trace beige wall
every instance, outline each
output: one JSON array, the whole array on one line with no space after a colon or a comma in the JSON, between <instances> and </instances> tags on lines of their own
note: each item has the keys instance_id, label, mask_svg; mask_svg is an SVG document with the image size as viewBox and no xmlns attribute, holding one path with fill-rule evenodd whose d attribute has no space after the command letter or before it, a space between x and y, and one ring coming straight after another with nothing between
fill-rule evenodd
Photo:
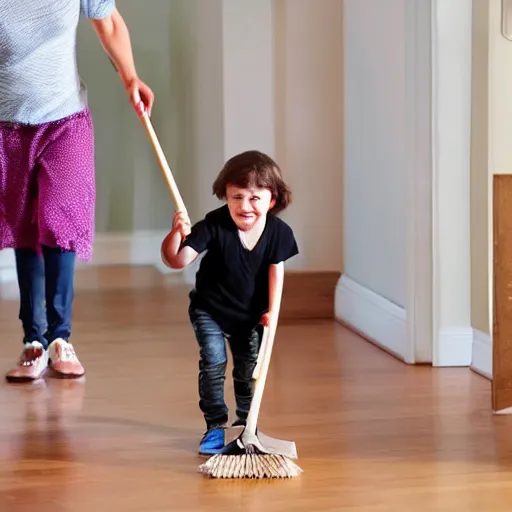
<instances>
[{"instance_id":1,"label":"beige wall","mask_svg":"<svg viewBox=\"0 0 512 512\"><path fill-rule=\"evenodd\" d=\"M475 331L472 366L475 370L491 378L493 373L492 365L493 357L492 340L493 318L493 201L492 193L493 177L498 174L512 174L512 154L510 122L512 118L512 42L501 35L501 20L502 0L473 0L473 55L472 98L472 166L471 170L472 188L471 228L472 244L471 248L472 266L472 325Z\"/></svg>"},{"instance_id":2,"label":"beige wall","mask_svg":"<svg viewBox=\"0 0 512 512\"><path fill-rule=\"evenodd\" d=\"M489 123L489 166L492 174L512 174L512 150L511 137L512 101L512 42L504 38L500 33L501 17L501 0L489 0Z\"/></svg>"},{"instance_id":3,"label":"beige wall","mask_svg":"<svg viewBox=\"0 0 512 512\"><path fill-rule=\"evenodd\" d=\"M489 276L488 260L491 250L489 236L489 205L488 196L490 168L488 164L489 152L488 129L488 98L489 34L489 0L473 0L472 78L471 153L471 319L472 327L486 334L490 334L489 309Z\"/></svg>"},{"instance_id":4,"label":"beige wall","mask_svg":"<svg viewBox=\"0 0 512 512\"><path fill-rule=\"evenodd\" d=\"M492 176L498 174L512 174L512 150L511 137L512 101L512 42L503 37L501 33L501 0L488 0L489 11L488 40L488 124L489 202L492 206ZM492 318L492 208L489 208L489 256L488 265L489 271L488 302L489 314Z\"/></svg>"},{"instance_id":5,"label":"beige wall","mask_svg":"<svg viewBox=\"0 0 512 512\"><path fill-rule=\"evenodd\" d=\"M324 0L317 2L309 0L275 0L275 53L276 93L275 101L276 115L276 153L288 176L293 189L294 201L289 210L282 216L293 224L302 252L294 264L303 268L318 270L343 270L343 184L344 162L343 120L343 2L339 0Z\"/></svg>"},{"instance_id":6,"label":"beige wall","mask_svg":"<svg viewBox=\"0 0 512 512\"><path fill-rule=\"evenodd\" d=\"M512 116L512 42L501 36L501 0L473 0L473 51L472 98L472 164L471 168L472 190L471 228L472 244L471 250L472 262L472 326L486 334L490 334L492 325L492 177L496 174L512 174L512 151L510 123Z\"/></svg>"}]
</instances>

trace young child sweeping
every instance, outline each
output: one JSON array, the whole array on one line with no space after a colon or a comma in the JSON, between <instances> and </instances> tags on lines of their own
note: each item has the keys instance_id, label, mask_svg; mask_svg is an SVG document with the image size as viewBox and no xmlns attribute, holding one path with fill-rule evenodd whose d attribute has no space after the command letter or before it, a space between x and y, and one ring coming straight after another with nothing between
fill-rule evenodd
<instances>
[{"instance_id":1,"label":"young child sweeping","mask_svg":"<svg viewBox=\"0 0 512 512\"><path fill-rule=\"evenodd\" d=\"M263 326L269 325L273 312L272 292L283 271L284 262L299 252L292 228L276 215L284 210L290 203L291 193L276 162L266 154L256 151L247 151L233 157L227 161L213 185L213 193L227 204L208 213L205 218L191 227L189 219L181 212L176 212L172 229L162 243L162 259L170 267L180 269L190 265L201 253L206 252L196 276L195 286L190 295L189 316L199 347L199 405L206 422L206 432L200 442L199 453L205 455L217 454L225 445L225 430L228 420L228 409L224 400L224 387L227 358L225 340L229 343L233 359L233 377L237 419L234 425L245 425L252 398L252 376L257 360Z\"/></svg>"}]
</instances>

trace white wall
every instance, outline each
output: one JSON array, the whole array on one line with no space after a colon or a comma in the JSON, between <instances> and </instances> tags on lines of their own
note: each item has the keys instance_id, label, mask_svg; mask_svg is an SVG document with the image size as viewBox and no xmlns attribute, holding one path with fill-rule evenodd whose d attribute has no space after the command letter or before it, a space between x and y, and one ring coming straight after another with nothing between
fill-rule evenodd
<instances>
[{"instance_id":1,"label":"white wall","mask_svg":"<svg viewBox=\"0 0 512 512\"><path fill-rule=\"evenodd\" d=\"M407 138L406 83L407 79L406 60L406 0L389 0L382 2L371 0L345 0L344 27L345 81L345 180L343 201L345 229L344 244L345 249L344 268L346 276L399 306L406 306L406 208Z\"/></svg>"},{"instance_id":2,"label":"white wall","mask_svg":"<svg viewBox=\"0 0 512 512\"><path fill-rule=\"evenodd\" d=\"M432 110L433 140L433 284L434 364L440 366L467 366L471 363L473 336L471 321L471 237L470 214L471 88L472 0L433 0L432 31L433 46L432 58L433 106Z\"/></svg>"}]
</instances>

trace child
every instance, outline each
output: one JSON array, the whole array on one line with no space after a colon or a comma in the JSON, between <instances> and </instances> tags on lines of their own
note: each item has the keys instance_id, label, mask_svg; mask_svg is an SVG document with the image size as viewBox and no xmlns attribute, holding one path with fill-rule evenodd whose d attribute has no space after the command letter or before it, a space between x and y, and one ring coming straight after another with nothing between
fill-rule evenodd
<instances>
[{"instance_id":1,"label":"child","mask_svg":"<svg viewBox=\"0 0 512 512\"><path fill-rule=\"evenodd\" d=\"M150 112L154 94L136 75L128 30L115 5L115 0L2 0L0 11L0 249L14 248L20 293L20 318L24 332L24 347L18 365L6 374L7 380L35 380L41 378L49 363L54 371L69 377L79 377L85 372L69 340L71 331L75 255L82 260L89 260L92 251L95 202L94 139L92 120L87 103L87 90L76 69L76 38L80 12L89 18L108 57L114 64L133 105L142 97Z\"/></svg>"},{"instance_id":2,"label":"child","mask_svg":"<svg viewBox=\"0 0 512 512\"><path fill-rule=\"evenodd\" d=\"M268 325L275 313L274 291L282 282L284 261L299 253L292 229L276 215L290 204L291 194L281 175L279 167L269 156L257 151L246 151L228 160L213 185L213 192L220 199L225 199L227 204L209 213L190 229L190 221L179 211L175 215L172 229L162 243L162 259L171 268L183 268L192 263L202 251L208 251L201 262L196 278L195 288L190 295L189 315L200 350L199 373L199 406L204 415L207 429L200 443L199 453L205 455L218 453L225 443L225 429L228 419L228 410L224 400L224 387L226 363L225 338L229 343L233 358L233 377L236 402L237 425L244 425L248 414L252 397L252 375L257 359L263 325Z\"/></svg>"}]
</instances>

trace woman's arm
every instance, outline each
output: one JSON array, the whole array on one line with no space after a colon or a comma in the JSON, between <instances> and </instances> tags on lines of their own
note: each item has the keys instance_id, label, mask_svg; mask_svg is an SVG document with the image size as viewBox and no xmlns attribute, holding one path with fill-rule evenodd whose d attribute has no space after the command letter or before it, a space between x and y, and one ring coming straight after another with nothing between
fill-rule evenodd
<instances>
[{"instance_id":1,"label":"woman's arm","mask_svg":"<svg viewBox=\"0 0 512 512\"><path fill-rule=\"evenodd\" d=\"M146 106L149 116L154 100L154 95L151 89L143 82L138 78L135 66L129 32L124 20L116 7L109 16L101 19L90 19L92 25L105 51L118 71L121 80L128 93L133 106L137 106L138 101L142 100Z\"/></svg>"}]
</instances>

